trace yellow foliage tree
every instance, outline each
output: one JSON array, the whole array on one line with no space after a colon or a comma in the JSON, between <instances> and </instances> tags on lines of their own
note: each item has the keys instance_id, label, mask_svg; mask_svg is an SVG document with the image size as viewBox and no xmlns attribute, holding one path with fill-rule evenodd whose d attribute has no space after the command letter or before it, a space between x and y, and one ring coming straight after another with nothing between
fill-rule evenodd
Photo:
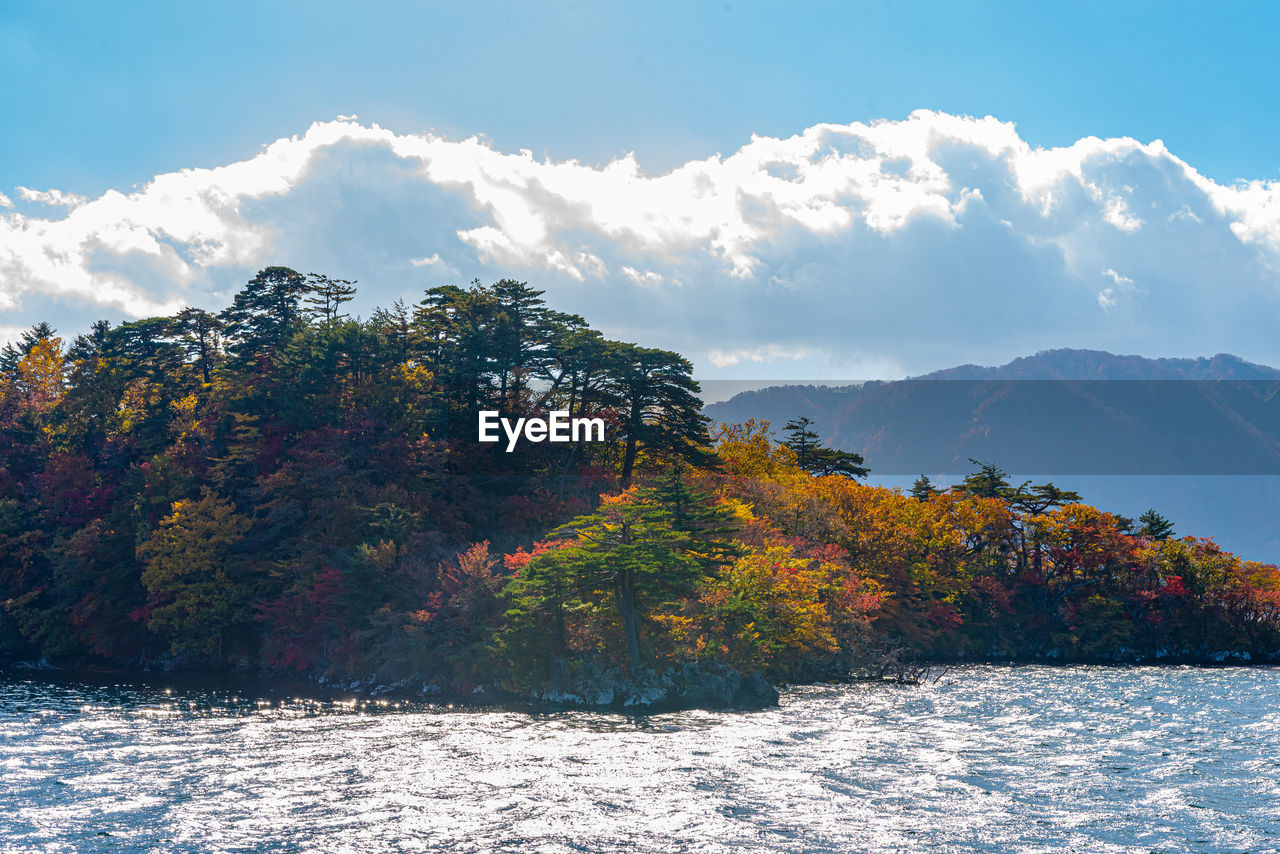
<instances>
[{"instance_id":1,"label":"yellow foliage tree","mask_svg":"<svg viewBox=\"0 0 1280 854\"><path fill-rule=\"evenodd\" d=\"M216 662L224 658L224 630L248 618L246 592L234 583L226 568L232 551L250 527L250 521L236 513L233 505L205 488L200 499L174 502L172 511L137 549L138 558L146 563L140 579L151 597L146 614L147 626L169 640L171 652L203 661Z\"/></svg>"}]
</instances>

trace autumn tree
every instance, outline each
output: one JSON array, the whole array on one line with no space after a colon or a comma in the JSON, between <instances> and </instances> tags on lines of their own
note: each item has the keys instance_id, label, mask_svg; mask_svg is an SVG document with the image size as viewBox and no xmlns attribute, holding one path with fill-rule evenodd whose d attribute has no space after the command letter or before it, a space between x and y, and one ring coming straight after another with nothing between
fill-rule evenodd
<instances>
[{"instance_id":1,"label":"autumn tree","mask_svg":"<svg viewBox=\"0 0 1280 854\"><path fill-rule=\"evenodd\" d=\"M251 525L249 521L236 513L233 505L206 488L199 499L175 502L170 515L164 518L154 532L138 546L138 557L146 564L140 578L150 597L141 615L151 629L169 641L171 652L202 662L219 663L225 660L227 633L248 620L247 590L234 577L229 565L235 549Z\"/></svg>"},{"instance_id":2,"label":"autumn tree","mask_svg":"<svg viewBox=\"0 0 1280 854\"><path fill-rule=\"evenodd\" d=\"M622 643L631 672L636 674L644 661L643 627L658 615L679 609L679 599L692 595L721 552L708 544L717 535L716 526L705 522L676 527L672 510L655 491L633 488L618 495L605 497L595 513L582 516L552 532L551 539L563 541L561 547L547 550L528 561L505 595L522 608L538 610L609 609L618 619ZM686 507L686 520L694 518Z\"/></svg>"}]
</instances>

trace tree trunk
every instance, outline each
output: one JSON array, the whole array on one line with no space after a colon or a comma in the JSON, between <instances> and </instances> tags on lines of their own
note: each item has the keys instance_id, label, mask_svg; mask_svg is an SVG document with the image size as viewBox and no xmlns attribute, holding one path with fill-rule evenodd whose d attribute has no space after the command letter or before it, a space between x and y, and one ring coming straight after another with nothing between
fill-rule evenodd
<instances>
[{"instance_id":1,"label":"tree trunk","mask_svg":"<svg viewBox=\"0 0 1280 854\"><path fill-rule=\"evenodd\" d=\"M621 480L621 487L625 489L629 488L631 481L631 477L637 452L637 441L634 435L629 435L627 441L623 465Z\"/></svg>"},{"instance_id":2,"label":"tree trunk","mask_svg":"<svg viewBox=\"0 0 1280 854\"><path fill-rule=\"evenodd\" d=\"M637 675L640 663L640 648L639 623L635 605L635 572L629 568L619 570L615 578L615 598L623 623L624 636L626 642L631 674L634 678Z\"/></svg>"}]
</instances>

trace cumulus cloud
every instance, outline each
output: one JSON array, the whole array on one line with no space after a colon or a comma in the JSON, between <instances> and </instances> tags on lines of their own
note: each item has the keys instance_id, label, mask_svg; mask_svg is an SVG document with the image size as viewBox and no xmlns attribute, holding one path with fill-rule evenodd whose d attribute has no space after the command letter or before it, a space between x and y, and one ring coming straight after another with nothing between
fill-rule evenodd
<instances>
[{"instance_id":1,"label":"cumulus cloud","mask_svg":"<svg viewBox=\"0 0 1280 854\"><path fill-rule=\"evenodd\" d=\"M1050 346L1099 346L1160 354L1191 348L1235 349L1252 358L1280 360L1263 318L1280 307L1280 185L1263 180L1219 185L1156 142L1088 137L1060 149L1031 147L1009 122L919 111L902 121L815 125L789 138L753 137L736 151L693 160L666 173L648 175L633 154L600 165L499 151L481 137L456 141L430 134L401 134L345 116L276 141L239 163L159 175L138 189L86 199L66 190L16 188L17 202L0 195L0 315L11 320L26 299L108 307L138 316L225 296L244 272L269 263L311 264L400 296L397 277L415 286L431 275L515 276L537 282L562 308L581 312L609 333L676 347L716 369L745 370L801 363L807 368L893 363L913 372L957 361L1003 358Z\"/></svg>"}]
</instances>

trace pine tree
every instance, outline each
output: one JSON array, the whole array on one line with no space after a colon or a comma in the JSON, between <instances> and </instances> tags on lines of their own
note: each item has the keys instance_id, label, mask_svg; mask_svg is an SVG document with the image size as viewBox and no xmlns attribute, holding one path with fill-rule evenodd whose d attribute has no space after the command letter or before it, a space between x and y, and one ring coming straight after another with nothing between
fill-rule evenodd
<instances>
[{"instance_id":1,"label":"pine tree","mask_svg":"<svg viewBox=\"0 0 1280 854\"><path fill-rule=\"evenodd\" d=\"M262 270L234 297L233 304L221 314L232 354L238 367L268 367L305 319L299 303L309 291L307 280L302 274L285 267L269 267Z\"/></svg>"},{"instance_id":2,"label":"pine tree","mask_svg":"<svg viewBox=\"0 0 1280 854\"><path fill-rule=\"evenodd\" d=\"M984 463L969 457L969 462L978 467L977 471L966 476L962 483L953 488L957 491L985 498L1007 498L1016 493L1007 478L1007 473L994 463Z\"/></svg>"},{"instance_id":3,"label":"pine tree","mask_svg":"<svg viewBox=\"0 0 1280 854\"><path fill-rule=\"evenodd\" d=\"M870 470L863 466L864 458L859 454L826 447L815 430L811 429L813 422L806 416L788 422L784 428L789 434L784 444L796 453L798 465L814 475L839 475L852 478L866 477Z\"/></svg>"},{"instance_id":4,"label":"pine tree","mask_svg":"<svg viewBox=\"0 0 1280 854\"><path fill-rule=\"evenodd\" d=\"M1174 527L1171 521L1153 509L1149 509L1137 518L1140 525L1138 530L1139 534L1155 541L1166 541L1174 535Z\"/></svg>"},{"instance_id":5,"label":"pine tree","mask_svg":"<svg viewBox=\"0 0 1280 854\"><path fill-rule=\"evenodd\" d=\"M309 307L305 311L327 329L331 329L338 321L348 317L340 311L342 306L353 299L356 292L355 281L335 279L311 272L306 279L308 294L302 301Z\"/></svg>"},{"instance_id":6,"label":"pine tree","mask_svg":"<svg viewBox=\"0 0 1280 854\"><path fill-rule=\"evenodd\" d=\"M693 380L691 363L677 353L616 342L611 345L609 370L611 402L617 406L624 445L621 480L624 489L630 485L639 450L671 456L699 465L710 465L713 461L707 429L710 419L702 413L698 384Z\"/></svg>"},{"instance_id":7,"label":"pine tree","mask_svg":"<svg viewBox=\"0 0 1280 854\"><path fill-rule=\"evenodd\" d=\"M798 466L812 472L815 461L815 452L821 445L818 433L811 429L813 421L807 417L802 417L788 421L784 428L789 434L783 444L795 452Z\"/></svg>"},{"instance_id":8,"label":"pine tree","mask_svg":"<svg viewBox=\"0 0 1280 854\"><path fill-rule=\"evenodd\" d=\"M225 324L216 316L199 308L188 307L179 312L174 318L174 325L182 346L189 359L194 359L200 371L203 383L208 384L211 378L211 371L219 351L219 335Z\"/></svg>"},{"instance_id":9,"label":"pine tree","mask_svg":"<svg viewBox=\"0 0 1280 854\"><path fill-rule=\"evenodd\" d=\"M929 478L923 474L914 482L909 495L921 502L927 501L934 496L940 494L940 490L935 487Z\"/></svg>"}]
</instances>

